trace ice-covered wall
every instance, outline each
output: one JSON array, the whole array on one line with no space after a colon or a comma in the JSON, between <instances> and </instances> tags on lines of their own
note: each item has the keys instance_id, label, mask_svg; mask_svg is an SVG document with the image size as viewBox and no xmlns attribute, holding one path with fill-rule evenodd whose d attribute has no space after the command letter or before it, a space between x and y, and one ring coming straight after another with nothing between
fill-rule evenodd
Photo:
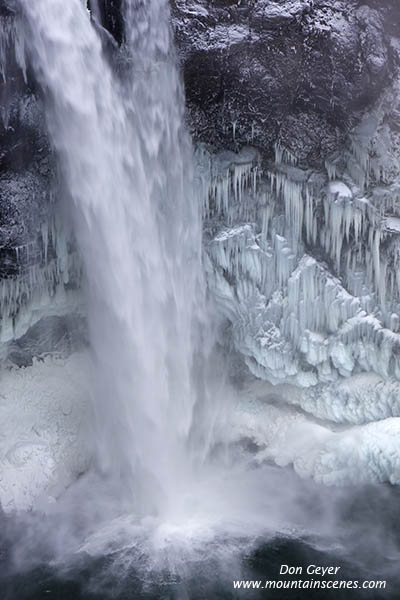
<instances>
[{"instance_id":1,"label":"ice-covered wall","mask_svg":"<svg viewBox=\"0 0 400 600\"><path fill-rule=\"evenodd\" d=\"M205 198L207 266L209 285L219 309L232 326L232 340L253 374L275 383L288 382L307 387L364 372L374 372L382 376L400 378L400 279L399 270L400 232L400 158L398 133L387 125L398 104L398 86L396 82L371 111L367 111L357 127L351 130L342 151L325 157L325 169L317 171L298 164L297 158L277 141L274 162L263 161L254 149L246 148L239 153L208 154L204 148L197 150L199 180Z\"/></svg>"},{"instance_id":2,"label":"ice-covered wall","mask_svg":"<svg viewBox=\"0 0 400 600\"><path fill-rule=\"evenodd\" d=\"M14 248L16 264L18 265L18 273L0 279L0 344L20 338L36 323L43 317L67 314L74 311L80 313L82 309L82 301L79 290L81 284L82 270L81 261L76 249L71 249L63 224L57 219L51 218L42 224L40 233L35 240Z\"/></svg>"}]
</instances>

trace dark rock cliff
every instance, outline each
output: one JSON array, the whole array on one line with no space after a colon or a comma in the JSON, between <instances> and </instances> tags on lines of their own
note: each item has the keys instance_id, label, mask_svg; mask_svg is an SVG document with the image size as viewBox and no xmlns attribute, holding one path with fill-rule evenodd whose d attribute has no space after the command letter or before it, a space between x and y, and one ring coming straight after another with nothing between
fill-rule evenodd
<instances>
[{"instance_id":1,"label":"dark rock cliff","mask_svg":"<svg viewBox=\"0 0 400 600\"><path fill-rule=\"evenodd\" d=\"M173 0L174 27L183 68L187 101L194 136L221 148L237 149L240 145L252 143L268 155L272 154L273 146L278 139L304 163L314 165L320 163L326 154L340 146L346 133L358 120L362 111L375 102L384 87L390 83L398 54L392 44L392 34L398 33L399 7L396 2L380 2L291 0L213 1Z\"/></svg>"}]
</instances>

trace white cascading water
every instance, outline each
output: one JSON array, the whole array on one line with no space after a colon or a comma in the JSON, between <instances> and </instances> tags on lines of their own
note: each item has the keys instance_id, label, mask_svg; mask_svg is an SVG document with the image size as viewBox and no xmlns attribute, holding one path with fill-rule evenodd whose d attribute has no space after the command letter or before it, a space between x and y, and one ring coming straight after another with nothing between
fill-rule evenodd
<instances>
[{"instance_id":1,"label":"white cascading water","mask_svg":"<svg viewBox=\"0 0 400 600\"><path fill-rule=\"evenodd\" d=\"M94 386L98 467L103 473L119 480L121 492L131 499L138 513L165 510L189 466L184 462L196 396L192 383L196 340L196 320L201 319L203 298L201 267L201 215L191 182L191 146L183 125L183 94L171 51L168 1L164 0L124 0L125 34L120 68L123 77L117 77L111 69L84 3L80 0L20 0L28 29L32 62L47 96L49 130L61 164L68 194L73 202L77 236L86 269L88 285L88 308L91 342L95 357Z\"/></svg>"}]
</instances>

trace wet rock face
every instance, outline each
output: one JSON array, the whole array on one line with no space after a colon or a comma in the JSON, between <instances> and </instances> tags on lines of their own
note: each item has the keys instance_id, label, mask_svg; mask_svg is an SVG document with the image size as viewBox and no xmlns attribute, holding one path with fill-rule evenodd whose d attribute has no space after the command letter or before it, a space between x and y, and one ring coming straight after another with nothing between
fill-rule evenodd
<instances>
[{"instance_id":1,"label":"wet rock face","mask_svg":"<svg viewBox=\"0 0 400 600\"><path fill-rule=\"evenodd\" d=\"M0 0L0 16L10 16L14 14L14 11L8 0Z\"/></svg>"},{"instance_id":2,"label":"wet rock face","mask_svg":"<svg viewBox=\"0 0 400 600\"><path fill-rule=\"evenodd\" d=\"M172 5L177 44L183 65L186 94L193 132L196 138L211 143L214 147L234 149L244 144L256 145L268 157L277 138L303 162L309 165L317 165L323 156L339 147L343 141L343 135L356 123L360 113L377 99L383 87L390 82L394 58L391 42L394 20L400 18L400 7L393 2L372 2L365 4L352 0L285 0L234 0L173 0Z\"/></svg>"},{"instance_id":3,"label":"wet rock face","mask_svg":"<svg viewBox=\"0 0 400 600\"><path fill-rule=\"evenodd\" d=\"M123 33L124 27L121 8L122 8L122 0L88 0L88 7L98 24L106 30L119 45L123 38Z\"/></svg>"}]
</instances>

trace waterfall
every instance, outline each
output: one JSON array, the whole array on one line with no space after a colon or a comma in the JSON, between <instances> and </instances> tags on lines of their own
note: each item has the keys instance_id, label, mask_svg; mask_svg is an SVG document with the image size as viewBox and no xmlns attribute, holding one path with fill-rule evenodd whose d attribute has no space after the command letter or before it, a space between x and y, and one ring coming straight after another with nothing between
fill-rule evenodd
<instances>
[{"instance_id":1,"label":"waterfall","mask_svg":"<svg viewBox=\"0 0 400 600\"><path fill-rule=\"evenodd\" d=\"M73 213L76 233L86 272L89 327L94 358L93 386L97 466L102 473L113 478L123 494L132 499L137 511L159 510L166 507L179 478L188 468L186 450L196 398L193 376L198 325L203 313L200 206L192 187L191 145L183 124L184 99L171 45L168 0L124 0L125 36L119 58L118 69L112 68L82 0L20 0L27 27L31 62L45 93L50 137L58 155Z\"/></svg>"}]
</instances>

